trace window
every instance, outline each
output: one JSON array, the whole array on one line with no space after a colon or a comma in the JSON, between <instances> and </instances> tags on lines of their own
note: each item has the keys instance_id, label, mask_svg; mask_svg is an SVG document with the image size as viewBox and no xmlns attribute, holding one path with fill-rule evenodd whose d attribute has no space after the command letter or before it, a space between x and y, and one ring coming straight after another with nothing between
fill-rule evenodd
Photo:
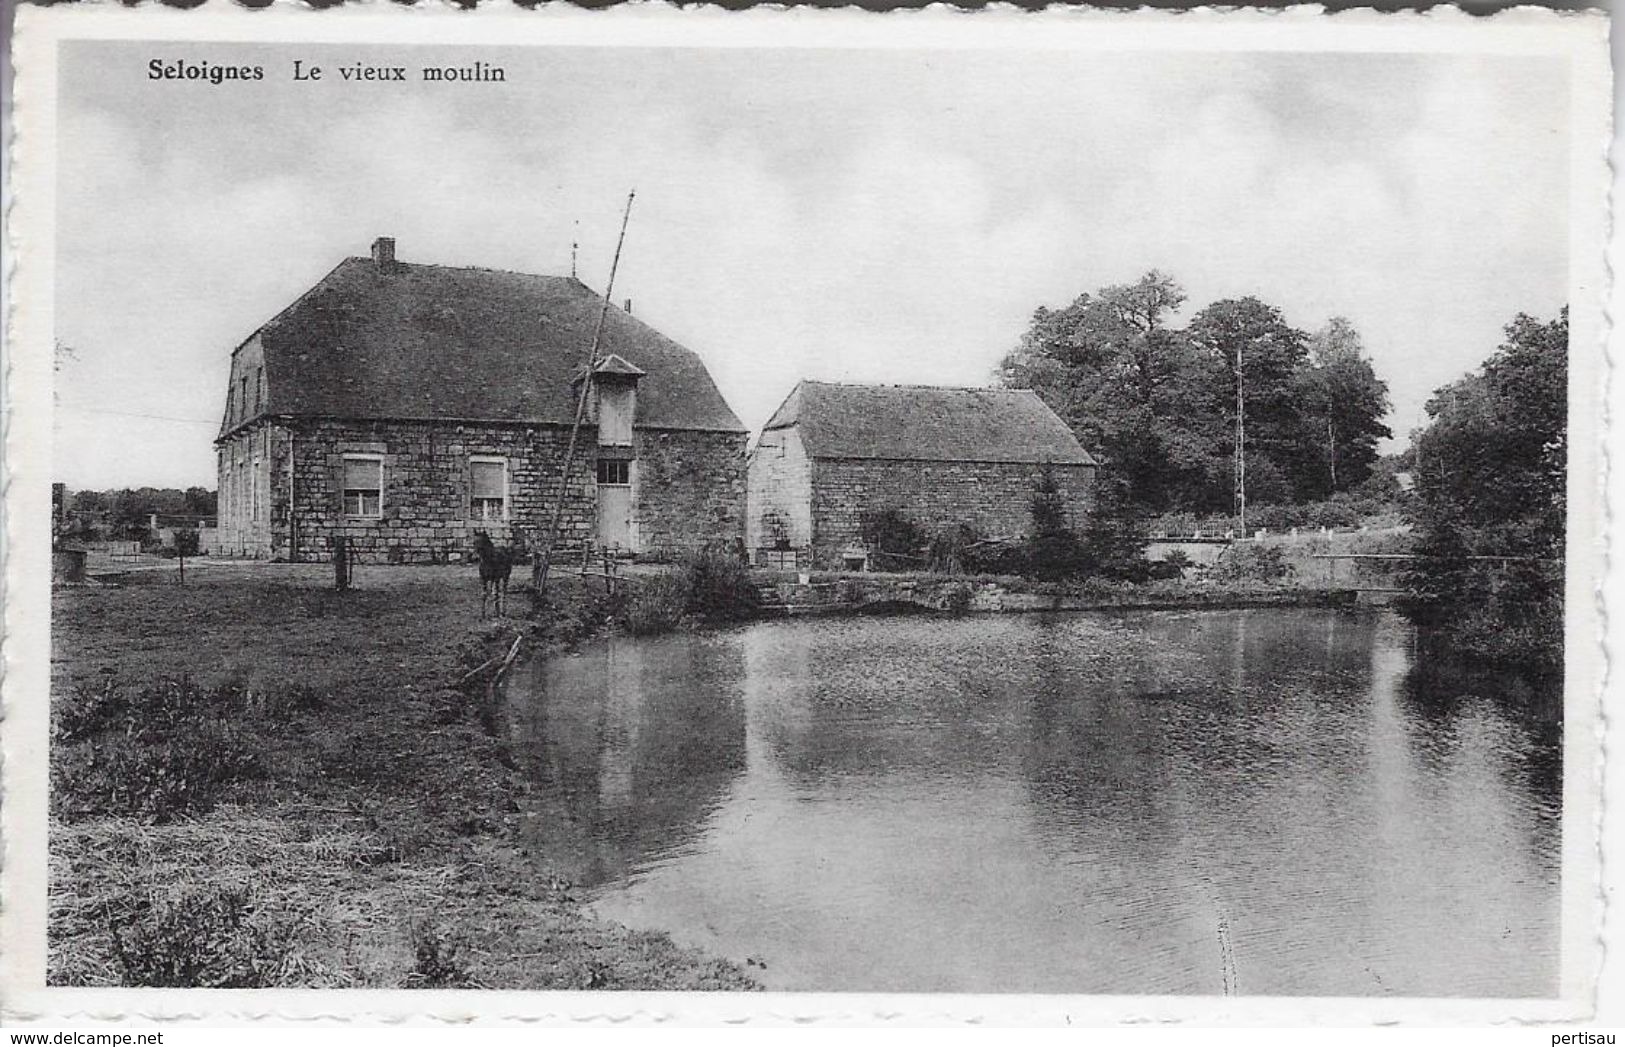
<instances>
[{"instance_id":1,"label":"window","mask_svg":"<svg viewBox=\"0 0 1625 1047\"><path fill-rule=\"evenodd\" d=\"M619 485L624 486L630 484L630 461L622 459L598 459L597 464L597 475L596 480L599 485Z\"/></svg>"},{"instance_id":2,"label":"window","mask_svg":"<svg viewBox=\"0 0 1625 1047\"><path fill-rule=\"evenodd\" d=\"M248 377L245 373L240 380L240 397L239 402L243 417L247 417L249 409L248 398Z\"/></svg>"},{"instance_id":3,"label":"window","mask_svg":"<svg viewBox=\"0 0 1625 1047\"><path fill-rule=\"evenodd\" d=\"M344 460L343 471L343 501L345 516L381 517L382 459L376 456L347 455Z\"/></svg>"},{"instance_id":4,"label":"window","mask_svg":"<svg viewBox=\"0 0 1625 1047\"><path fill-rule=\"evenodd\" d=\"M255 457L252 462L249 480L250 487L249 510L249 516L251 520L258 521L261 517L264 504L261 497L261 488L260 479L262 468L262 461L259 457Z\"/></svg>"},{"instance_id":5,"label":"window","mask_svg":"<svg viewBox=\"0 0 1625 1047\"><path fill-rule=\"evenodd\" d=\"M256 379L255 408L256 412L260 411L263 407L263 403L265 394L265 386L264 367L257 369Z\"/></svg>"},{"instance_id":6,"label":"window","mask_svg":"<svg viewBox=\"0 0 1625 1047\"><path fill-rule=\"evenodd\" d=\"M505 458L477 458L470 458L471 518L478 520L497 520L505 518L507 501L507 463Z\"/></svg>"}]
</instances>

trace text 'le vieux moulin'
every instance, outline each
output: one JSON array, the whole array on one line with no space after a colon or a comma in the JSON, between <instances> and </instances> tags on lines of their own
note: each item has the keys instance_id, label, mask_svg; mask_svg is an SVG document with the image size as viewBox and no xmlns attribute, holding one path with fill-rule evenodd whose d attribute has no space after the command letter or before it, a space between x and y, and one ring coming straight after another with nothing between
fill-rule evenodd
<instances>
[{"instance_id":1,"label":"text 'le vieux moulin'","mask_svg":"<svg viewBox=\"0 0 1625 1047\"><path fill-rule=\"evenodd\" d=\"M354 63L324 66L301 60L293 60L290 71L292 80L302 82L406 82L411 79L432 82L506 82L505 68L483 61L457 65L431 65L416 67ZM268 79L263 65L240 65L182 59L167 61L155 58L148 62L147 78L151 80L204 82L215 85L238 81L263 81Z\"/></svg>"}]
</instances>

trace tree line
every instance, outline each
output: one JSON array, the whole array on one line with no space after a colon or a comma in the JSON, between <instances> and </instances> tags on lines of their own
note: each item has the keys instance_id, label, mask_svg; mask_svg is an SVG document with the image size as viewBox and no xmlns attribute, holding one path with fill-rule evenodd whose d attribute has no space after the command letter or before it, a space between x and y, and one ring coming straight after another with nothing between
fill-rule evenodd
<instances>
[{"instance_id":1,"label":"tree line","mask_svg":"<svg viewBox=\"0 0 1625 1047\"><path fill-rule=\"evenodd\" d=\"M1336 317L1311 334L1291 326L1280 309L1252 296L1216 301L1176 324L1187 297L1173 277L1152 270L1134 282L1082 294L1061 309L1038 308L1019 344L997 369L1002 385L1036 390L1101 462L1097 511L1077 546L1092 551L1086 573L1127 575L1138 560L1134 521L1154 513L1233 513L1240 412L1249 505L1328 508L1382 504L1411 523L1414 554L1403 610L1422 626L1423 643L1441 646L1484 666L1560 672L1563 646L1563 572L1566 508L1568 310L1547 321L1520 313L1504 328L1504 340L1479 369L1437 390L1426 406L1428 420L1402 455L1379 456L1377 442L1387 436L1388 386L1375 372L1353 324ZM1042 533L1042 496L1035 501L1035 529ZM1409 494L1395 481L1402 472L1411 477Z\"/></svg>"},{"instance_id":2,"label":"tree line","mask_svg":"<svg viewBox=\"0 0 1625 1047\"><path fill-rule=\"evenodd\" d=\"M1102 464L1103 500L1139 512L1229 513L1235 510L1237 443L1243 447L1248 504L1302 504L1355 490L1368 481L1379 458L1378 440L1392 435L1383 420L1389 409L1388 388L1375 372L1352 323L1337 317L1312 334L1289 325L1280 309L1252 296L1211 302L1180 327L1174 319L1188 298L1173 277L1152 270L1135 282L1084 293L1062 309L1038 308L1019 344L1000 364L997 377L1006 387L1034 389L1069 425Z\"/></svg>"},{"instance_id":3,"label":"tree line","mask_svg":"<svg viewBox=\"0 0 1625 1047\"><path fill-rule=\"evenodd\" d=\"M106 490L77 490L69 493L64 508L69 513L65 531L86 539L146 540L151 516L170 517L211 518L217 514L217 492L200 486L184 489L143 487Z\"/></svg>"},{"instance_id":4,"label":"tree line","mask_svg":"<svg viewBox=\"0 0 1625 1047\"><path fill-rule=\"evenodd\" d=\"M1438 643L1472 664L1559 673L1563 648L1563 573L1566 515L1568 309L1550 322L1519 313L1504 329L1504 341L1478 370L1438 390L1426 406L1429 423L1415 433L1403 462L1414 478L1411 512L1418 558L1407 582L1415 594L1406 611L1424 627L1423 640Z\"/></svg>"}]
</instances>

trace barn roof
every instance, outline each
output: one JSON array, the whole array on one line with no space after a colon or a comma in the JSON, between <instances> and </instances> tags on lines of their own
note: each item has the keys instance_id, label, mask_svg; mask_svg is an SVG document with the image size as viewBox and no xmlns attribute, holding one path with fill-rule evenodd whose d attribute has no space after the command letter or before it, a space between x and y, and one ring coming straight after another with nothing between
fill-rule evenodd
<instances>
[{"instance_id":1,"label":"barn roof","mask_svg":"<svg viewBox=\"0 0 1625 1047\"><path fill-rule=\"evenodd\" d=\"M445 419L569 424L576 414L572 377L580 372L604 299L574 278L415 264L350 257L256 333L264 349L267 393L263 414L354 418ZM599 352L617 356L616 373L641 373L636 424L642 427L744 432L698 356L619 308L609 308Z\"/></svg>"},{"instance_id":2,"label":"barn roof","mask_svg":"<svg viewBox=\"0 0 1625 1047\"><path fill-rule=\"evenodd\" d=\"M808 454L812 457L1071 464L1096 464L1063 421L1032 391L907 385L856 385L801 381L763 429L770 430L796 426Z\"/></svg>"}]
</instances>

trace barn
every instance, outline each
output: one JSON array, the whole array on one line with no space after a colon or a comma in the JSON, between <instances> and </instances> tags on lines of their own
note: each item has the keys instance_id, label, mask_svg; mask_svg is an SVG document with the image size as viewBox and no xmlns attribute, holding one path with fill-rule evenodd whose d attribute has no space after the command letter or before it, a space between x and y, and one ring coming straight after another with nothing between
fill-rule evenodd
<instances>
[{"instance_id":1,"label":"barn","mask_svg":"<svg viewBox=\"0 0 1625 1047\"><path fill-rule=\"evenodd\" d=\"M929 531L965 524L984 537L1021 535L1030 531L1032 499L1042 472L1048 467L1061 493L1071 526L1080 526L1089 511L1096 464L1063 421L1032 391L907 385L860 385L801 381L765 425L748 463L747 543L757 563L833 567L863 559L863 520L869 514L892 509Z\"/></svg>"},{"instance_id":2,"label":"barn","mask_svg":"<svg viewBox=\"0 0 1625 1047\"><path fill-rule=\"evenodd\" d=\"M399 262L393 239L379 238L367 256L348 258L233 350L218 451L220 549L227 554L289 560L326 560L340 535L364 562L441 562L467 554L475 530L533 545L550 528L581 386L588 382L588 407L564 504L559 551L573 553L592 546L658 559L716 542L731 548L743 538L746 433L698 356L621 309L609 308L597 363L589 376L583 369L604 300L575 278Z\"/></svg>"}]
</instances>

